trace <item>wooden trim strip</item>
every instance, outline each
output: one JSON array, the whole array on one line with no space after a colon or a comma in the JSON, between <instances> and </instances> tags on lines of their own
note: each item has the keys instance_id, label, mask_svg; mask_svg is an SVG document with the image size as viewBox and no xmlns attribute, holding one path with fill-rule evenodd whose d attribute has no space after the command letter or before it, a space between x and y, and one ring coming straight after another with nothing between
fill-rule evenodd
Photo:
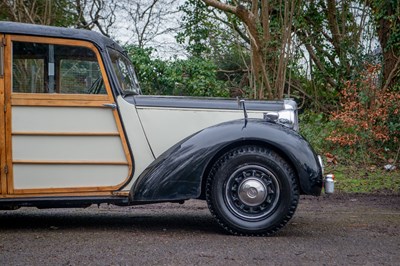
<instances>
[{"instance_id":1,"label":"wooden trim strip","mask_svg":"<svg viewBox=\"0 0 400 266\"><path fill-rule=\"evenodd\" d=\"M4 80L5 74L5 70L7 66L5 58L5 53L3 53L3 57L0 56L0 60L3 60L3 76L0 76L0 194L7 194L7 182L6 175L4 171L4 168L6 164L6 151L5 149L6 141L5 132L6 134L5 123L6 118L4 110L5 110L5 78ZM0 34L0 42L6 37L2 34ZM5 50L4 45L1 49Z\"/></svg>"},{"instance_id":2,"label":"wooden trim strip","mask_svg":"<svg viewBox=\"0 0 400 266\"><path fill-rule=\"evenodd\" d=\"M14 181L13 181L12 152L12 139L11 135L12 129L12 121L11 94L12 82L11 84L12 78L12 44L10 35L6 35L6 39L5 62L5 103L6 107L5 120L5 136L6 144L5 142L6 152L6 163L8 167L8 172L6 176L7 182L7 193L12 195L13 191Z\"/></svg>"},{"instance_id":3,"label":"wooden trim strip","mask_svg":"<svg viewBox=\"0 0 400 266\"><path fill-rule=\"evenodd\" d=\"M45 93L12 93L11 98L12 99L36 100L66 100L87 101L109 101L109 96L104 94L105 95L89 94L63 94L51 93L53 94Z\"/></svg>"},{"instance_id":4,"label":"wooden trim strip","mask_svg":"<svg viewBox=\"0 0 400 266\"><path fill-rule=\"evenodd\" d=\"M14 136L19 136L17 135L24 136L120 136L119 132L43 132L37 131L39 132L12 132L13 137Z\"/></svg>"},{"instance_id":5,"label":"wooden trim strip","mask_svg":"<svg viewBox=\"0 0 400 266\"><path fill-rule=\"evenodd\" d=\"M13 160L12 163L15 164L39 164L43 165L44 164L55 165L59 164L60 165L75 165L73 164L80 165L126 165L130 166L128 162L118 161L56 161L36 160Z\"/></svg>"},{"instance_id":6,"label":"wooden trim strip","mask_svg":"<svg viewBox=\"0 0 400 266\"><path fill-rule=\"evenodd\" d=\"M87 101L69 100L35 99L21 99L17 98L15 99L11 99L11 102L12 106L43 106L70 107L95 107L110 108L103 105L111 103L110 101Z\"/></svg>"},{"instance_id":7,"label":"wooden trim strip","mask_svg":"<svg viewBox=\"0 0 400 266\"><path fill-rule=\"evenodd\" d=\"M111 193L115 196L128 197L130 193L130 191L115 191Z\"/></svg>"},{"instance_id":8,"label":"wooden trim strip","mask_svg":"<svg viewBox=\"0 0 400 266\"><path fill-rule=\"evenodd\" d=\"M112 191L116 189L113 187L86 187L78 188L72 187L74 188L55 188L49 189L45 188L31 189L14 189L13 193L16 194L9 195L5 198L16 198L27 197L34 196L32 197L55 196L59 197L62 196L113 196Z\"/></svg>"},{"instance_id":9,"label":"wooden trim strip","mask_svg":"<svg viewBox=\"0 0 400 266\"><path fill-rule=\"evenodd\" d=\"M31 36L23 35L10 35L13 41L27 42L32 43L57 44L60 45L79 46L86 47L93 50L97 50L95 46L91 43L89 41L79 40L75 40L62 38L52 37Z\"/></svg>"}]
</instances>

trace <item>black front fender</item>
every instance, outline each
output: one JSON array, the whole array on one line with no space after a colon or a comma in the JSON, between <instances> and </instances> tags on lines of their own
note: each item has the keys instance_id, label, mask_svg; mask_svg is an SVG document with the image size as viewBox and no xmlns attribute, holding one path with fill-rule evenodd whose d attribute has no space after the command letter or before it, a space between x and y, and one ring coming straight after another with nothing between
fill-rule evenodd
<instances>
[{"instance_id":1,"label":"black front fender","mask_svg":"<svg viewBox=\"0 0 400 266\"><path fill-rule=\"evenodd\" d=\"M242 120L231 121L207 128L192 135L176 144L160 156L139 176L137 181L131 190L130 197L131 201L151 201L149 202L183 200L200 197L202 180L208 165L216 155L227 147L240 143L252 142L263 143L275 149L293 165L298 175L302 194L319 195L322 187L322 171L317 158L309 143L296 132L285 127L258 119L250 119L246 122Z\"/></svg>"}]
</instances>

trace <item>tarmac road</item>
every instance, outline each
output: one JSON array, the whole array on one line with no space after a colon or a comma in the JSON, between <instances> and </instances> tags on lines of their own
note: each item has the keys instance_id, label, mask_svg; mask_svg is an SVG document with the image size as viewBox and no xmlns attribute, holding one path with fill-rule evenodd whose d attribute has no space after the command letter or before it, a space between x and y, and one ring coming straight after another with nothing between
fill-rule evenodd
<instances>
[{"instance_id":1,"label":"tarmac road","mask_svg":"<svg viewBox=\"0 0 400 266\"><path fill-rule=\"evenodd\" d=\"M295 215L289 224L274 237L238 237L225 234L214 221L203 201L189 201L182 205L174 204L163 204L129 207L120 207L104 205L81 209L62 209L40 210L33 208L24 208L14 211L0 211L0 265L189 265L387 265L400 265L400 195L374 196L339 194L328 197L302 197Z\"/></svg>"}]
</instances>

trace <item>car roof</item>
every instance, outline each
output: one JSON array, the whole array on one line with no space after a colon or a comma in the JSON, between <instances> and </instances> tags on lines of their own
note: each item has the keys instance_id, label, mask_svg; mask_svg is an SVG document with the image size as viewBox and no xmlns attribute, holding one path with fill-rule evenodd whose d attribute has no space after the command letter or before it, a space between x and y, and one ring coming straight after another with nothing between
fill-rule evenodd
<instances>
[{"instance_id":1,"label":"car roof","mask_svg":"<svg viewBox=\"0 0 400 266\"><path fill-rule=\"evenodd\" d=\"M83 40L89 41L96 45L98 48L103 49L107 47L111 47L122 52L123 50L116 42L109 38L99 33L92 31L88 30L67 28L41 25L23 23L15 22L4 21L0 21L0 34L7 34L26 35L48 37L61 38Z\"/></svg>"}]
</instances>

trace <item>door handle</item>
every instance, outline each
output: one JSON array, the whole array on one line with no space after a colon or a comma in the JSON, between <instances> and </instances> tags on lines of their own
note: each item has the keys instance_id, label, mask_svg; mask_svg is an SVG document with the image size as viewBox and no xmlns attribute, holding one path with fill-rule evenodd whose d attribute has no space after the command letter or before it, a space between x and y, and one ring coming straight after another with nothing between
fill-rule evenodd
<instances>
[{"instance_id":1,"label":"door handle","mask_svg":"<svg viewBox=\"0 0 400 266\"><path fill-rule=\"evenodd\" d=\"M105 107L107 107L112 109L116 109L117 107L118 106L114 103L107 103L102 105Z\"/></svg>"}]
</instances>

